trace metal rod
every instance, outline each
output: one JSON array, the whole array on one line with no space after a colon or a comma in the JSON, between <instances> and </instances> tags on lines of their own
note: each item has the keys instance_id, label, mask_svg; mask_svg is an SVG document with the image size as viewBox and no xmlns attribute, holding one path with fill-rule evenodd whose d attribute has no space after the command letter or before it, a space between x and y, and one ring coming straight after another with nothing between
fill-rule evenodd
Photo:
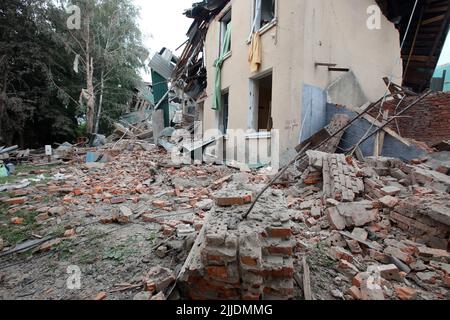
<instances>
[{"instance_id":1,"label":"metal rod","mask_svg":"<svg viewBox=\"0 0 450 320\"><path fill-rule=\"evenodd\" d=\"M290 161L266 186L260 191L248 210L243 216L243 220L245 220L254 208L256 204L261 197L270 187L272 185L284 174L291 165L300 160L303 160L309 147L310 147L310 143L302 148L295 158ZM360 113L345 126L320 143L319 145L312 148L314 151L321 147L335 137L341 133L346 131L350 127L359 119L360 119L366 114L376 107L385 97L383 97L376 102L368 106L364 111Z\"/></svg>"},{"instance_id":2,"label":"metal rod","mask_svg":"<svg viewBox=\"0 0 450 320\"><path fill-rule=\"evenodd\" d=\"M260 198L264 193L268 189L286 172L289 167L301 158L302 158L305 153L309 147L311 143L308 143L307 145L303 147L303 148L294 159L293 159L265 186L259 193L248 210L243 216L243 219L246 219L253 209L256 204Z\"/></svg>"},{"instance_id":3,"label":"metal rod","mask_svg":"<svg viewBox=\"0 0 450 320\"><path fill-rule=\"evenodd\" d=\"M406 107L394 117L393 117L368 136L361 141L354 149L355 149L361 145L373 136L382 130L395 120L396 118L406 112L413 107L427 96L432 93L431 89L418 98L412 103Z\"/></svg>"}]
</instances>

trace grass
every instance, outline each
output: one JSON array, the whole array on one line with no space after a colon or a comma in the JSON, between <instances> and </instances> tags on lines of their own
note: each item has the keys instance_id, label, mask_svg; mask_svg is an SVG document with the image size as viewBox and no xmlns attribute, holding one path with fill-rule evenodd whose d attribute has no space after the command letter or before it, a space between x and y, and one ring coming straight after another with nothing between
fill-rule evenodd
<instances>
[{"instance_id":1,"label":"grass","mask_svg":"<svg viewBox=\"0 0 450 320\"><path fill-rule=\"evenodd\" d=\"M57 248L56 256L57 255L59 261L65 261L67 260L73 255L74 251L75 250L71 249L71 244L69 240L67 239L65 239L59 243L56 248Z\"/></svg>"},{"instance_id":2,"label":"grass","mask_svg":"<svg viewBox=\"0 0 450 320\"><path fill-rule=\"evenodd\" d=\"M87 250L80 254L78 258L78 262L81 264L86 265L91 264L97 261L98 259L99 254L95 248L94 246L92 250Z\"/></svg>"},{"instance_id":3,"label":"grass","mask_svg":"<svg viewBox=\"0 0 450 320\"><path fill-rule=\"evenodd\" d=\"M134 254L138 252L138 251L135 247L137 241L139 241L138 236L131 236L124 242L117 245L113 247L106 248L103 253L103 259L106 260L114 260L119 262L123 262L125 259Z\"/></svg>"},{"instance_id":4,"label":"grass","mask_svg":"<svg viewBox=\"0 0 450 320\"><path fill-rule=\"evenodd\" d=\"M0 237L2 237L7 244L12 245L22 242L31 238L33 233L37 232L40 227L35 220L37 213L24 210L20 210L13 214L8 214L8 205L0 203ZM37 166L30 164L22 164L17 166L14 174L6 177L0 177L0 184L14 183L26 179L36 178L39 175L29 173L34 170L49 170L58 165ZM12 217L17 217L25 219L21 225L14 225L9 222ZM12 193L7 191L0 193L0 197L6 196L13 197ZM51 201L54 196L49 196L43 201L47 202ZM44 174L45 178L49 178L50 174ZM37 182L32 181L30 185L35 185Z\"/></svg>"},{"instance_id":5,"label":"grass","mask_svg":"<svg viewBox=\"0 0 450 320\"><path fill-rule=\"evenodd\" d=\"M36 223L35 218L37 214L33 212L22 210L17 211L14 215L10 215L6 214L8 208L3 205L0 205L0 212L2 212L2 216L0 218L0 235L9 245L13 245L22 242L31 238L33 233L36 233L39 229L40 226ZM22 218L25 219L21 225L14 225L10 223L11 216Z\"/></svg>"},{"instance_id":6,"label":"grass","mask_svg":"<svg viewBox=\"0 0 450 320\"><path fill-rule=\"evenodd\" d=\"M155 232L151 232L148 237L147 240L148 241L149 241L152 246L155 242L157 238L157 233Z\"/></svg>"},{"instance_id":7,"label":"grass","mask_svg":"<svg viewBox=\"0 0 450 320\"><path fill-rule=\"evenodd\" d=\"M87 242L88 246L86 247L82 246L82 250L76 258L78 264L86 265L91 264L97 261L101 255L103 248L103 244L98 238L105 233L100 232L96 230L89 230L87 234L88 241Z\"/></svg>"}]
</instances>

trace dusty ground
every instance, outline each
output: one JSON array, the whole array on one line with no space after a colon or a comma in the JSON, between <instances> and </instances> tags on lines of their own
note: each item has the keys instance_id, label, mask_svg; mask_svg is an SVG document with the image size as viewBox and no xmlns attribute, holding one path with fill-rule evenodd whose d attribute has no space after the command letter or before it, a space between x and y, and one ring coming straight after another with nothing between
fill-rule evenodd
<instances>
[{"instance_id":1,"label":"dusty ground","mask_svg":"<svg viewBox=\"0 0 450 320\"><path fill-rule=\"evenodd\" d=\"M201 165L173 165L165 152L151 145L143 146L125 141L113 150L111 144L94 151L108 156L105 163L85 164L86 150L80 150L70 163L55 165L20 165L15 175L0 180L0 185L23 183L26 178L30 184L0 193L0 299L118 299L127 300L143 297L146 274L154 267L167 268L174 276L178 274L203 223L203 219L214 204L213 194L244 175L257 191L269 178L261 172L243 173L225 166ZM306 257L311 273L311 287L315 300L348 299L347 291L352 285L353 275L346 275L339 262L330 257L330 246L348 246L341 236L338 244L330 242L335 236L324 213L311 222L312 212L306 204L320 198L321 188L316 186L300 187L288 182L284 182L273 187L282 190L288 202L296 244L294 258L296 280L295 299L304 299L301 280L303 274L302 259ZM387 281L383 289L386 299L399 299L394 290L400 286L414 289L417 293L415 300L448 299L448 274L440 270L450 270L448 264L424 263L419 259L412 265L413 271L401 282ZM410 238L406 233L391 225L388 216L381 212L378 220L365 229L379 231L371 233L371 239L387 248L387 240L405 241ZM366 254L354 254L352 264L362 273L372 264L379 264ZM73 290L68 287L74 265L81 271L81 288ZM163 292L172 292L170 299L179 299L178 291L168 287ZM283 181L293 181L298 172L293 171ZM10 252L25 247L25 252Z\"/></svg>"},{"instance_id":2,"label":"dusty ground","mask_svg":"<svg viewBox=\"0 0 450 320\"><path fill-rule=\"evenodd\" d=\"M135 145L125 145L118 158L105 164L89 166L78 164L37 167L29 165L19 166L16 175L3 179L2 183L12 183L40 176L41 180L25 188L1 193L0 197L27 197L23 204L11 205L2 204L0 211L0 236L3 240L4 252L23 242L49 236L59 241L46 250L37 246L26 252L5 255L0 257L0 299L94 299L99 292L107 292L107 299L132 299L136 293L143 291L140 287L117 292L121 285L139 285L144 274L153 266L161 266L176 272L181 266L188 251L186 246L193 242L191 237L177 237L176 230L177 225L186 223L200 227L206 208L210 203L215 181L234 171L228 168L215 166L205 167L172 167L167 156L156 148L151 152L146 152ZM68 290L67 285L69 266L78 266L81 271L81 290ZM132 212L128 223L118 223L109 221L115 214L120 216L123 206ZM155 252L162 244L166 252L158 256ZM12 220L24 218L19 224L14 224Z\"/></svg>"}]
</instances>

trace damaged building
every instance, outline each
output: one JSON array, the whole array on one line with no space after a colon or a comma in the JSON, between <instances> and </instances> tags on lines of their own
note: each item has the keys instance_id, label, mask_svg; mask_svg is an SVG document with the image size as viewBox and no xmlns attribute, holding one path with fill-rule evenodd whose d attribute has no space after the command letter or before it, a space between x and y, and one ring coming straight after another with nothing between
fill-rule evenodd
<instances>
[{"instance_id":1,"label":"damaged building","mask_svg":"<svg viewBox=\"0 0 450 320\"><path fill-rule=\"evenodd\" d=\"M35 150L19 150L19 146L0 147L0 168L6 174L0 184L0 299L163 300L183 301L183 311L191 300L450 300L450 93L427 90L449 29L450 0L417 1L359 0L203 0L184 13L193 20L182 54L178 57L165 47L150 59L152 82L138 86L126 113L114 124L115 132L97 145L64 143ZM71 280L80 271L82 286L74 291ZM244 132L244 144L232 131Z\"/></svg>"},{"instance_id":2,"label":"damaged building","mask_svg":"<svg viewBox=\"0 0 450 320\"><path fill-rule=\"evenodd\" d=\"M413 1L306 1L250 0L246 1L204 1L196 4L184 14L195 20L188 33L189 40L174 73L176 81L184 86L198 104L197 120L202 121L204 133L213 128L225 134L229 130L250 130L257 132L256 137L270 145L274 128L279 132L279 150L281 154L306 140L326 126L336 112L336 107L344 106L354 110L387 94L386 85L396 83L414 92L420 92L429 87L432 75L443 46L449 25L448 1L425 2L420 0L415 7ZM372 155L373 142L367 141L364 155ZM227 152L234 145L225 136L224 148ZM252 133L248 135L246 144L256 136ZM370 120L365 126L374 126ZM414 151L412 157L421 153ZM383 78L388 78L388 83L383 82Z\"/></svg>"}]
</instances>

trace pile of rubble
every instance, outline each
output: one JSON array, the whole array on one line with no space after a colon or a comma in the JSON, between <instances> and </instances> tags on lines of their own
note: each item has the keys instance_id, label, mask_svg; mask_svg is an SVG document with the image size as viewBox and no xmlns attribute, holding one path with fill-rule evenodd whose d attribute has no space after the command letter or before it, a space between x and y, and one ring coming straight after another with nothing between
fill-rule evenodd
<instances>
[{"instance_id":1,"label":"pile of rubble","mask_svg":"<svg viewBox=\"0 0 450 320\"><path fill-rule=\"evenodd\" d=\"M448 299L450 256L448 252L450 231L450 213L448 189L450 180L448 176L433 170L419 160L413 165L406 164L397 159L385 158L369 158L364 162L358 162L351 157L314 151L309 151L309 165L295 185L284 189L272 188L259 201L247 219L243 218L249 203L265 185L250 183L234 183L216 194L215 204L183 268L179 281L183 296L190 299L324 299L369 300L396 299ZM231 180L242 182L242 173Z\"/></svg>"},{"instance_id":2,"label":"pile of rubble","mask_svg":"<svg viewBox=\"0 0 450 320\"><path fill-rule=\"evenodd\" d=\"M95 148L84 149L84 156L79 155L71 165L60 165L30 169L26 172L20 172L10 177L20 180L6 184L0 195L0 253L1 257L0 270L0 297L19 298L24 294L33 299L105 299L131 299L136 295L136 300L145 297L154 299L167 298L172 291L177 272L182 265L203 223L203 219L214 203L212 194L226 184L233 170L223 166L182 166L171 163L170 155L154 145L140 141L123 140L117 143ZM83 290L75 291L66 288L67 264L79 266L83 274ZM95 153L99 161L86 162L87 153ZM151 268L162 268L167 277L159 277L160 273ZM24 280L24 275L33 280L31 284ZM31 252L32 258L24 259ZM21 179L28 181L23 184Z\"/></svg>"},{"instance_id":3,"label":"pile of rubble","mask_svg":"<svg viewBox=\"0 0 450 320\"><path fill-rule=\"evenodd\" d=\"M226 166L173 164L165 150L144 141L123 140L97 148L79 149L71 165L30 170L27 183L13 182L1 195L0 252L2 259L0 266L1 295L16 298L24 297L40 299L59 298L102 299L285 299L449 299L450 271L449 237L450 233L449 176L430 159L418 159L409 165L397 159L376 157L360 162L340 154L309 151L307 168L297 173L294 182L272 186L259 200L250 215L244 217L251 203L269 180L264 171L240 172ZM66 289L67 265L78 265L86 275L85 288L79 293ZM32 251L32 258L24 259L22 253Z\"/></svg>"}]
</instances>

